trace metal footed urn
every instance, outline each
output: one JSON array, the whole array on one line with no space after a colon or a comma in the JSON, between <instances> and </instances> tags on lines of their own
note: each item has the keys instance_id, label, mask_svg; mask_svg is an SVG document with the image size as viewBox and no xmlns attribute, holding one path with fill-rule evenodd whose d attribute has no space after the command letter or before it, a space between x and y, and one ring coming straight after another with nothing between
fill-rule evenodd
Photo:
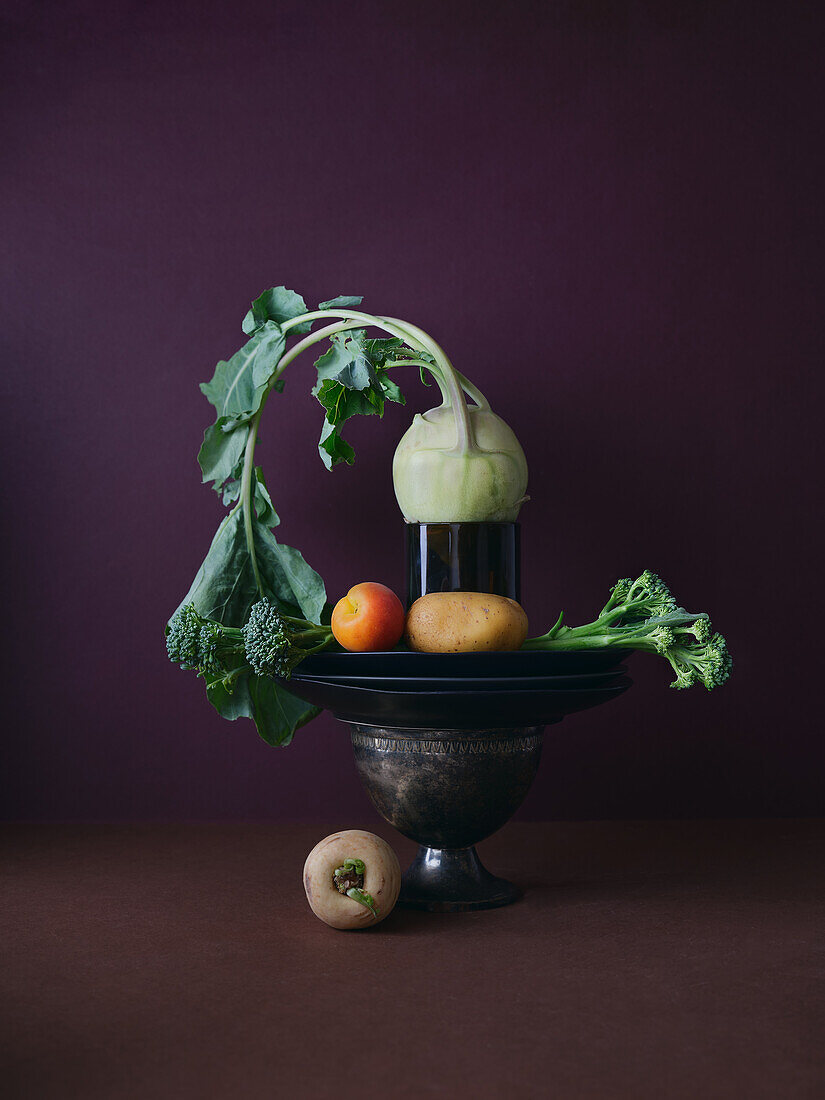
<instances>
[{"instance_id":1,"label":"metal footed urn","mask_svg":"<svg viewBox=\"0 0 825 1100\"><path fill-rule=\"evenodd\" d=\"M541 754L543 731L541 726L472 730L398 728L350 723L357 773L377 810L397 831L420 844L418 855L402 879L401 905L440 912L489 908L507 904L519 895L514 885L489 873L479 861L474 845L501 828L521 804L535 776Z\"/></svg>"}]
</instances>

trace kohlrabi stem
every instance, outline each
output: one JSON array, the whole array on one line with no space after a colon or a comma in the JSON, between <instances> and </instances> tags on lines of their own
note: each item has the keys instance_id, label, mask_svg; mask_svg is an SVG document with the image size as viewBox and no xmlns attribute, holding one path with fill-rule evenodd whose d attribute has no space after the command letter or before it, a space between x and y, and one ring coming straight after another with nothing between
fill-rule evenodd
<instances>
[{"instance_id":1,"label":"kohlrabi stem","mask_svg":"<svg viewBox=\"0 0 825 1100\"><path fill-rule=\"evenodd\" d=\"M243 510L245 537L248 552L252 565L257 589L260 595L264 595L255 547L252 519L252 495L251 490L252 474L254 466L254 453L263 403L251 423L246 445L242 477L240 499Z\"/></svg>"},{"instance_id":2,"label":"kohlrabi stem","mask_svg":"<svg viewBox=\"0 0 825 1100\"><path fill-rule=\"evenodd\" d=\"M442 348L424 331L411 323L392 317L376 316L356 311L343 309L312 311L282 323L281 327L285 332L299 324L321 318L334 318L360 321L363 327L377 327L401 339L412 346L416 346L432 354L444 377L456 423L456 452L463 453L477 449L467 408L456 372Z\"/></svg>"},{"instance_id":3,"label":"kohlrabi stem","mask_svg":"<svg viewBox=\"0 0 825 1100\"><path fill-rule=\"evenodd\" d=\"M477 450L472 426L460 383L456 372L443 349L424 331L411 323L394 318L383 317L383 321L388 322L400 328L407 342L417 341L422 348L432 354L443 373L456 423L456 442L454 448L455 453L466 453Z\"/></svg>"},{"instance_id":4,"label":"kohlrabi stem","mask_svg":"<svg viewBox=\"0 0 825 1100\"><path fill-rule=\"evenodd\" d=\"M444 382L442 373L431 363L425 360L411 359L401 359L388 362L384 365L388 368L408 366L416 366L422 369L427 369L432 375L441 393L444 405L449 404L449 393Z\"/></svg>"},{"instance_id":5,"label":"kohlrabi stem","mask_svg":"<svg viewBox=\"0 0 825 1100\"><path fill-rule=\"evenodd\" d=\"M461 373L456 370L455 373L460 384L465 393L470 396L477 406L483 409L490 409L489 403L479 389L468 379Z\"/></svg>"},{"instance_id":6,"label":"kohlrabi stem","mask_svg":"<svg viewBox=\"0 0 825 1100\"><path fill-rule=\"evenodd\" d=\"M462 392L462 388L482 407L487 407L487 402L476 388L455 370L443 350L427 333L412 324L393 318L375 316L357 311L343 309L311 311L283 322L280 327L284 333L297 326L309 321L334 318L336 322L306 336L283 354L269 380L260 408L251 421L245 452L239 504L243 507L245 538L259 594L264 595L254 542L252 478L254 466L254 454L260 420L268 394L287 366L309 347L342 331L368 327L377 328L417 349L426 351L434 357L435 364L415 360L406 362L426 367L436 379L444 402L452 408L456 425L455 452L464 453L477 449L467 407Z\"/></svg>"}]
</instances>

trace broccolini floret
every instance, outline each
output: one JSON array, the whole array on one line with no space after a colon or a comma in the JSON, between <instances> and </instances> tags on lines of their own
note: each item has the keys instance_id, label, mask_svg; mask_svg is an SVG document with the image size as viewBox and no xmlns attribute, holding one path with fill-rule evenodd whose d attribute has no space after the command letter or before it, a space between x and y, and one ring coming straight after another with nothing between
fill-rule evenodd
<instances>
[{"instance_id":1,"label":"broccolini floret","mask_svg":"<svg viewBox=\"0 0 825 1100\"><path fill-rule=\"evenodd\" d=\"M656 574L646 570L635 580L621 579L613 586L609 600L593 623L575 627L562 626L563 614L545 635L527 640L522 648L530 650L576 651L608 647L617 647L656 653L668 659L676 677L670 686L683 689L701 683L709 690L724 683L730 675L732 660L723 635L713 632L708 616L703 613L692 613L679 606L666 585Z\"/></svg>"},{"instance_id":2,"label":"broccolini floret","mask_svg":"<svg viewBox=\"0 0 825 1100\"><path fill-rule=\"evenodd\" d=\"M201 647L200 634L203 621L196 611L193 605L187 605L179 610L168 624L166 642L168 655L171 661L186 669L198 669L201 663Z\"/></svg>"},{"instance_id":3,"label":"broccolini floret","mask_svg":"<svg viewBox=\"0 0 825 1100\"><path fill-rule=\"evenodd\" d=\"M201 616L192 604L184 606L174 615L167 628L167 651L171 660L186 669L192 669L205 678L208 686L221 682L229 691L240 673L252 672L258 675L288 679L293 669L304 657L329 645L332 635L330 628L283 614L276 605L264 597L252 606L246 625L242 627L231 627Z\"/></svg>"},{"instance_id":4,"label":"broccolini floret","mask_svg":"<svg viewBox=\"0 0 825 1100\"><path fill-rule=\"evenodd\" d=\"M246 659L257 674L288 679L294 667L309 654L324 648L331 642L332 634L330 628L310 623L306 620L284 615L276 605L271 603L264 597L251 608L248 620L242 630Z\"/></svg>"}]
</instances>

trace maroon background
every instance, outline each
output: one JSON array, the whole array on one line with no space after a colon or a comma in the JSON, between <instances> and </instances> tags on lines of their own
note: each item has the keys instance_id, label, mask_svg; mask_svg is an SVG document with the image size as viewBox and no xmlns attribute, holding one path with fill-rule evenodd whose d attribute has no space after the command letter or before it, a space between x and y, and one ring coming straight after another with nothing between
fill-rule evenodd
<instances>
[{"instance_id":1,"label":"maroon background","mask_svg":"<svg viewBox=\"0 0 825 1100\"><path fill-rule=\"evenodd\" d=\"M689 607L710 610L737 658L734 678L722 692L670 692L663 662L634 657L635 687L620 701L552 728L525 817L810 814L822 809L823 738L817 705L821 623L821 243L821 128L814 116L823 19L800 5L534 3L424 2L408 6L380 3L4 4L4 149L3 436L7 494L3 544L6 597L4 811L9 818L238 818L374 820L354 775L346 729L324 715L282 752L263 745L249 722L225 723L209 709L200 683L166 663L161 629L196 571L221 514L212 490L200 488L195 456L211 410L196 388L243 340L239 325L251 297L282 281L314 300L362 292L367 309L404 316L431 331L519 434L530 463L532 502L523 510L524 602L536 631L565 607L572 622L591 616L617 576L654 567ZM354 426L357 465L327 475L315 453L320 421L308 360L289 371L286 397L266 410L261 455L282 521L281 538L302 548L336 597L361 578L402 586L402 534L389 469L396 440L430 395L409 380L410 407Z\"/></svg>"}]
</instances>

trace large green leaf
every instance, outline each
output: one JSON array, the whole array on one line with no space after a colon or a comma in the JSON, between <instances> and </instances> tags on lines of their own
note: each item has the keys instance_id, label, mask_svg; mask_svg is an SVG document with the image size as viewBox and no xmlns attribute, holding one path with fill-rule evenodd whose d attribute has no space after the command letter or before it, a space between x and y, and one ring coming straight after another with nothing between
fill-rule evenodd
<instances>
[{"instance_id":1,"label":"large green leaf","mask_svg":"<svg viewBox=\"0 0 825 1100\"><path fill-rule=\"evenodd\" d=\"M283 747L289 744L296 730L310 721L320 713L320 709L297 698L284 689L278 682L266 677L250 675L248 679L248 692L252 707L252 716L260 735L268 744Z\"/></svg>"},{"instance_id":2,"label":"large green leaf","mask_svg":"<svg viewBox=\"0 0 825 1100\"><path fill-rule=\"evenodd\" d=\"M263 292L252 304L242 323L243 332L250 334L268 321L279 324L292 319L308 311L305 301L299 294L280 285ZM310 331L311 323L307 322L289 329L294 333L305 333Z\"/></svg>"},{"instance_id":3,"label":"large green leaf","mask_svg":"<svg viewBox=\"0 0 825 1100\"><path fill-rule=\"evenodd\" d=\"M313 390L315 394L325 380L338 382L349 390L364 391L376 382L375 373L363 347L363 340L356 337L363 334L358 333L354 335L346 334L339 334L331 339L329 350L316 361L315 366L317 371L318 381Z\"/></svg>"},{"instance_id":4,"label":"large green leaf","mask_svg":"<svg viewBox=\"0 0 825 1100\"><path fill-rule=\"evenodd\" d=\"M336 426L325 418L323 422L318 445L319 453L325 466L329 470L339 463L343 462L348 465L354 464L355 453L352 447L343 437Z\"/></svg>"},{"instance_id":5,"label":"large green leaf","mask_svg":"<svg viewBox=\"0 0 825 1100\"><path fill-rule=\"evenodd\" d=\"M354 463L354 450L341 434L340 428L352 415L383 415L385 399L404 404L405 400L398 386L389 378L385 364L399 356L403 345L400 339L366 340L362 329L350 333L338 334L330 340L330 349L315 362L318 379L312 391L326 412L318 445L320 455L328 470L339 462Z\"/></svg>"},{"instance_id":6,"label":"large green leaf","mask_svg":"<svg viewBox=\"0 0 825 1100\"><path fill-rule=\"evenodd\" d=\"M250 417L256 413L260 407L269 380L276 367L285 347L285 337L278 324L273 321L266 321L237 353L227 361L221 361L217 364L211 381L200 385L201 390L217 411L218 418L235 416Z\"/></svg>"},{"instance_id":7,"label":"large green leaf","mask_svg":"<svg viewBox=\"0 0 825 1100\"><path fill-rule=\"evenodd\" d=\"M253 500L256 516L259 522L267 528L272 528L280 525L280 520L274 509L273 503L264 479L262 468L257 465L254 469L254 496Z\"/></svg>"},{"instance_id":8,"label":"large green leaf","mask_svg":"<svg viewBox=\"0 0 825 1100\"><path fill-rule=\"evenodd\" d=\"M248 421L241 422L238 417L220 416L217 421L206 429L202 445L198 455L198 461L201 467L203 483L214 482L214 487L217 493L223 493L224 483L235 475L242 460L249 433Z\"/></svg>"},{"instance_id":9,"label":"large green leaf","mask_svg":"<svg viewBox=\"0 0 825 1100\"><path fill-rule=\"evenodd\" d=\"M322 578L305 560L299 550L278 542L269 528L256 519L253 526L257 561L262 581L280 603L296 606L308 620L320 624L322 612L326 602L326 590Z\"/></svg>"},{"instance_id":10,"label":"large green leaf","mask_svg":"<svg viewBox=\"0 0 825 1100\"><path fill-rule=\"evenodd\" d=\"M274 509L273 503L264 479L261 467L255 466L253 476L253 498L256 517L269 528L280 525L280 519ZM235 503L240 498L241 484L242 462L233 470L234 478L223 485L222 498L224 505L228 506Z\"/></svg>"},{"instance_id":11,"label":"large green leaf","mask_svg":"<svg viewBox=\"0 0 825 1100\"><path fill-rule=\"evenodd\" d=\"M179 607L192 603L200 614L226 625L241 626L246 622L250 608L259 598L252 563L248 553L245 539L242 510L238 509L227 516L218 528L205 558Z\"/></svg>"},{"instance_id":12,"label":"large green leaf","mask_svg":"<svg viewBox=\"0 0 825 1100\"><path fill-rule=\"evenodd\" d=\"M222 717L233 721L240 717L246 717L254 722L261 737L270 745L283 747L289 744L296 730L310 721L320 713L320 709L302 701L290 694L276 681L249 673L245 673L237 679L230 693L220 682L206 689L209 701Z\"/></svg>"},{"instance_id":13,"label":"large green leaf","mask_svg":"<svg viewBox=\"0 0 825 1100\"><path fill-rule=\"evenodd\" d=\"M207 554L180 606L193 602L199 614L227 625L242 626L246 621L251 606L260 598L246 542L242 508L226 517L218 529ZM259 572L265 589L285 606L298 608L310 622L318 623L326 600L325 586L320 576L305 560L298 550L278 542L269 527L256 518L253 522L253 536Z\"/></svg>"}]
</instances>

